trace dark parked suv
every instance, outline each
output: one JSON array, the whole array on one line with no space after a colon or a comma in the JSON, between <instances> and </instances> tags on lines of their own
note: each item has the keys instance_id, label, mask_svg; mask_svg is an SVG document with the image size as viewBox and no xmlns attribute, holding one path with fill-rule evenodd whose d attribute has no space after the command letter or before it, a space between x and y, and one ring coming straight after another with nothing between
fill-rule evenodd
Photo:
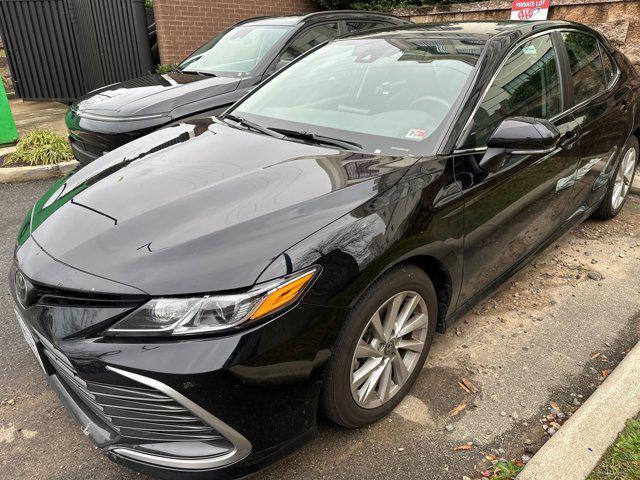
<instances>
[{"instance_id":1,"label":"dark parked suv","mask_svg":"<svg viewBox=\"0 0 640 480\"><path fill-rule=\"evenodd\" d=\"M153 74L100 88L89 93L70 108L66 120L69 131L69 140L76 158L83 164L87 164L103 154L159 128L194 115L218 115L271 74L308 50L340 35L408 23L389 14L357 11L314 12L304 16L254 18L239 23L218 35L198 49L178 65L174 71L164 74Z\"/></svg>"}]
</instances>

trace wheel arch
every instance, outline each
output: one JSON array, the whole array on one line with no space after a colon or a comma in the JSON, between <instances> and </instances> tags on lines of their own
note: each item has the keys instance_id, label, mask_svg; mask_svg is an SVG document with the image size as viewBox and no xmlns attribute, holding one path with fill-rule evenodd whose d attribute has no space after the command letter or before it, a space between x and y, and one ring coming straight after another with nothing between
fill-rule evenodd
<instances>
[{"instance_id":1,"label":"wheel arch","mask_svg":"<svg viewBox=\"0 0 640 480\"><path fill-rule=\"evenodd\" d=\"M438 304L438 310L437 331L443 333L446 327L446 317L451 303L453 287L452 279L450 273L444 264L435 257L428 255L416 255L402 260L399 264L404 263L413 264L425 272L433 284L437 296Z\"/></svg>"},{"instance_id":2,"label":"wheel arch","mask_svg":"<svg viewBox=\"0 0 640 480\"><path fill-rule=\"evenodd\" d=\"M454 295L454 281L449 270L443 261L432 255L424 253L416 253L416 254L400 257L375 272L364 273L361 277L369 279L366 284L361 284L357 289L358 293L352 297L351 306L355 303L373 283L392 269L404 264L410 264L415 266L422 270L429 278L433 284L436 293L438 304L437 331L441 333L445 331L447 314L451 305L451 301Z\"/></svg>"}]
</instances>

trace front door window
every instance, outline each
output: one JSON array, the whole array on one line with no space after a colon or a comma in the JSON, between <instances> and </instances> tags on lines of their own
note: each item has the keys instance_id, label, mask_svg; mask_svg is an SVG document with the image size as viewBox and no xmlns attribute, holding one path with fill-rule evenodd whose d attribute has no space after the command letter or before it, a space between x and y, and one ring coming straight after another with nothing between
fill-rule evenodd
<instances>
[{"instance_id":1,"label":"front door window","mask_svg":"<svg viewBox=\"0 0 640 480\"><path fill-rule=\"evenodd\" d=\"M526 116L547 119L561 112L562 108L560 80L555 49L549 35L541 35L519 46L509 57L497 75L474 116L470 142L465 146L472 147L484 146L489 137L501 121L508 117L517 116Z\"/></svg>"}]
</instances>

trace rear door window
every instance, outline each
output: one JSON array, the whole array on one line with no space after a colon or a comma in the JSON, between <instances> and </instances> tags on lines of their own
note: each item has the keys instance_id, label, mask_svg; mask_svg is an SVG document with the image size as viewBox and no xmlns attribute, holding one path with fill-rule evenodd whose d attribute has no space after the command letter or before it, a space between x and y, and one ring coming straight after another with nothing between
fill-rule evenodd
<instances>
[{"instance_id":1,"label":"rear door window","mask_svg":"<svg viewBox=\"0 0 640 480\"><path fill-rule=\"evenodd\" d=\"M577 105L606 90L605 72L600 53L598 42L595 38L589 35L577 32L564 32L562 35L567 51L572 78L575 102Z\"/></svg>"}]
</instances>

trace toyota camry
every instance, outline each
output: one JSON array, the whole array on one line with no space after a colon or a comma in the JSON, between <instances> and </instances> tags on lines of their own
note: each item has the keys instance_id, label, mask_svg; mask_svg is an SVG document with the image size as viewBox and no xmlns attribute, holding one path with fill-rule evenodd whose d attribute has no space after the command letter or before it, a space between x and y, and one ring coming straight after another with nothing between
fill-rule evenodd
<instances>
[{"instance_id":1,"label":"toyota camry","mask_svg":"<svg viewBox=\"0 0 640 480\"><path fill-rule=\"evenodd\" d=\"M200 118L164 128L112 151L54 185L30 210L20 230L9 280L18 322L47 380L88 437L112 460L163 478L236 478L257 471L313 437L319 413L347 428L362 427L386 416L405 396L420 373L434 338L526 263L536 253L588 217L611 219L623 209L638 159L638 76L629 61L597 32L575 23L549 21L533 23L454 23L396 27L336 39L307 52L257 87L221 116Z\"/></svg>"}]
</instances>

